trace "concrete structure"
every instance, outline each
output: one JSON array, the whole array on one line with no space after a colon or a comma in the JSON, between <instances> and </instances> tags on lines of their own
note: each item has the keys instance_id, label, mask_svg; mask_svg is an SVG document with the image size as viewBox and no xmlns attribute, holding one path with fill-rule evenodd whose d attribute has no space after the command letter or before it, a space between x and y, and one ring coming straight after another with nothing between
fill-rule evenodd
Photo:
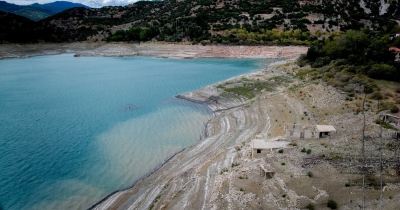
<instances>
[{"instance_id":1,"label":"concrete structure","mask_svg":"<svg viewBox=\"0 0 400 210\"><path fill-rule=\"evenodd\" d=\"M329 125L303 125L289 124L285 124L284 133L285 137L297 138L302 139L316 139L326 137L331 135L331 133L336 133L336 129L333 126Z\"/></svg>"},{"instance_id":2,"label":"concrete structure","mask_svg":"<svg viewBox=\"0 0 400 210\"><path fill-rule=\"evenodd\" d=\"M383 117L383 122L392 124L393 125L399 129L400 129L400 117L389 114L385 114Z\"/></svg>"},{"instance_id":3,"label":"concrete structure","mask_svg":"<svg viewBox=\"0 0 400 210\"><path fill-rule=\"evenodd\" d=\"M290 142L285 141L281 141L284 140L280 137L276 137L278 138L268 139L270 140L262 139L254 139L251 141L252 153L252 158L256 155L268 153L266 152L271 151L274 149L283 148L287 146Z\"/></svg>"},{"instance_id":4,"label":"concrete structure","mask_svg":"<svg viewBox=\"0 0 400 210\"><path fill-rule=\"evenodd\" d=\"M332 133L336 133L336 129L331 125L316 125L315 127L316 131L318 134L318 138L322 138L323 137L328 136Z\"/></svg>"},{"instance_id":5,"label":"concrete structure","mask_svg":"<svg viewBox=\"0 0 400 210\"><path fill-rule=\"evenodd\" d=\"M383 117L383 121L384 123L388 123L392 125L398 129L400 130L400 117L389 114L385 114ZM387 138L391 138L398 139L400 138L400 131L393 131L385 134L384 132L383 136Z\"/></svg>"},{"instance_id":6,"label":"concrete structure","mask_svg":"<svg viewBox=\"0 0 400 210\"><path fill-rule=\"evenodd\" d=\"M275 173L276 172L271 169L272 167L268 164L265 163L258 165L259 169L259 172L261 176L265 176L265 180L266 178L267 180L268 176L272 178Z\"/></svg>"}]
</instances>

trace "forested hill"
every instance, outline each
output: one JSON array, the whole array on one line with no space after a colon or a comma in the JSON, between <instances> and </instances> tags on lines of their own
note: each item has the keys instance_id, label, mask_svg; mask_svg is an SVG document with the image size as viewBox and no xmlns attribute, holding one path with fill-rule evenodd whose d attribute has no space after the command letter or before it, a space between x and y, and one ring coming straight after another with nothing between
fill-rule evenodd
<instances>
[{"instance_id":1,"label":"forested hill","mask_svg":"<svg viewBox=\"0 0 400 210\"><path fill-rule=\"evenodd\" d=\"M29 5L18 5L10 3L4 1L0 1L0 11L7 12L19 15L35 21L38 21L45 18L68 9L76 7L84 7L89 8L89 7L82 4L69 2L67 1L58 1L50 3L40 4L36 3Z\"/></svg>"},{"instance_id":2,"label":"forested hill","mask_svg":"<svg viewBox=\"0 0 400 210\"><path fill-rule=\"evenodd\" d=\"M185 41L204 44L213 43L238 44L275 44L282 45L295 44L299 45L303 44L307 45L324 35L334 32L353 29L358 30L364 28L368 28L372 31L391 33L395 24L394 20L399 19L400 13L397 0L386 1L356 0L339 1L317 0L304 1L292 0L169 0L165 1L142 1L123 7L108 7L87 9L83 8L73 8L47 18L38 22L37 27L50 28L63 31L63 36L56 41L98 41L102 40L115 41L146 41L151 40L180 42ZM6 34L0 35L1 42L15 42L4 38ZM37 40L54 41L41 37ZM32 39L26 39L25 42L32 42Z\"/></svg>"}]
</instances>

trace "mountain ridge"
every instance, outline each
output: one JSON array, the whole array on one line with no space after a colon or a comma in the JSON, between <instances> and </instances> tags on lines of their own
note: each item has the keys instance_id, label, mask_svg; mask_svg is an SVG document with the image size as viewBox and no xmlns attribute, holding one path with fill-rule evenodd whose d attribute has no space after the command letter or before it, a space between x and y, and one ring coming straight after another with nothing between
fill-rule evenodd
<instances>
[{"instance_id":1,"label":"mountain ridge","mask_svg":"<svg viewBox=\"0 0 400 210\"><path fill-rule=\"evenodd\" d=\"M8 12L28 18L35 21L38 21L68 9L75 7L82 7L91 8L83 4L70 2L66 1L57 1L43 4L35 3L28 5L19 5L11 3L9 3L5 1L0 1L0 10L4 12Z\"/></svg>"}]
</instances>

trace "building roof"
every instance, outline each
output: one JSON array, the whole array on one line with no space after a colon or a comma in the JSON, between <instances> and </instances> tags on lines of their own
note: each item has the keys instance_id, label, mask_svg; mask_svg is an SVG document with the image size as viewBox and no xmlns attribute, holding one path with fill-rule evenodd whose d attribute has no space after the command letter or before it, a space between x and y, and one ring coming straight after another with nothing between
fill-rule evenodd
<instances>
[{"instance_id":1,"label":"building roof","mask_svg":"<svg viewBox=\"0 0 400 210\"><path fill-rule=\"evenodd\" d=\"M285 124L285 129L289 130L290 131L296 131L300 132L308 130L310 131L314 131L315 129L315 127L311 125L307 125L295 124Z\"/></svg>"},{"instance_id":2,"label":"building roof","mask_svg":"<svg viewBox=\"0 0 400 210\"><path fill-rule=\"evenodd\" d=\"M397 53L400 52L400 48L395 47L391 47L390 46L389 51Z\"/></svg>"},{"instance_id":3,"label":"building roof","mask_svg":"<svg viewBox=\"0 0 400 210\"><path fill-rule=\"evenodd\" d=\"M316 125L316 130L319 132L336 132L336 129L331 125Z\"/></svg>"},{"instance_id":4,"label":"building roof","mask_svg":"<svg viewBox=\"0 0 400 210\"><path fill-rule=\"evenodd\" d=\"M400 119L400 117L399 116L395 116L390 114L384 114L387 116L394 117L392 118Z\"/></svg>"},{"instance_id":5,"label":"building roof","mask_svg":"<svg viewBox=\"0 0 400 210\"><path fill-rule=\"evenodd\" d=\"M269 141L262 139L255 139L253 140L252 141L252 145L253 149L268 149L281 148L285 147L290 143L286 141Z\"/></svg>"}]
</instances>

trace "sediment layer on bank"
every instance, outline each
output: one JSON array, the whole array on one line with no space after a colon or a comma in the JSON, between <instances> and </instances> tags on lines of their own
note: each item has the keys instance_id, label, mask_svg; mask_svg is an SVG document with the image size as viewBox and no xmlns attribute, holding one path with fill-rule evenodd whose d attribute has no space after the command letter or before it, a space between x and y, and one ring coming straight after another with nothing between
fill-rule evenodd
<instances>
[{"instance_id":1,"label":"sediment layer on bank","mask_svg":"<svg viewBox=\"0 0 400 210\"><path fill-rule=\"evenodd\" d=\"M113 43L97 42L95 43L70 43L48 44L27 44L23 45L15 44L4 44L0 45L0 59L29 57L41 55L47 55L67 53L73 53L76 57L83 56L147 56L169 58L255 58L294 58L307 51L308 46L289 46L285 47L277 46L236 46L214 45L207 46L197 45L150 43L135 44L127 43Z\"/></svg>"}]
</instances>

